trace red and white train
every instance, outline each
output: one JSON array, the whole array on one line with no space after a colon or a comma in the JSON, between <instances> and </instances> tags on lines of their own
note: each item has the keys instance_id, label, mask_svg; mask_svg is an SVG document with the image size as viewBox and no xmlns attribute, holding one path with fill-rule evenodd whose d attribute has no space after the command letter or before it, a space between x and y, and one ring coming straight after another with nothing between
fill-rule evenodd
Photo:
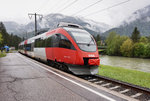
<instances>
[{"instance_id":1,"label":"red and white train","mask_svg":"<svg viewBox=\"0 0 150 101\"><path fill-rule=\"evenodd\" d=\"M52 30L28 39L24 41L19 44L19 52L21 53L40 60L45 61L52 65L57 65L60 69L65 70L71 71L73 73L79 75L84 75L97 74L98 72L98 67L100 63L100 61L97 46L95 41L91 34L90 34L79 25L75 24L67 23L63 23L63 22L59 24L57 29Z\"/></svg>"}]
</instances>

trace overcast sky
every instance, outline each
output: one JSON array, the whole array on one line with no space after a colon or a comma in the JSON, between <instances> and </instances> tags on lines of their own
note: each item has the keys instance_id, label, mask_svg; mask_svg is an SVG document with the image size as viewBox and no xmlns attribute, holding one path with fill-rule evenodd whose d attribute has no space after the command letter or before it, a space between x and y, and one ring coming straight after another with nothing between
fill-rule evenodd
<instances>
[{"instance_id":1,"label":"overcast sky","mask_svg":"<svg viewBox=\"0 0 150 101\"><path fill-rule=\"evenodd\" d=\"M75 13L96 2L101 0L0 0L0 21L15 21L21 24L25 24L31 21L28 16L28 13L34 13L36 12L44 15L52 13L59 13L71 16L79 16L84 17L87 19L89 19L100 22L103 22L110 25L115 26L119 24L122 21L129 16L135 11L144 7L148 5L150 5L150 0L102 0L102 1L97 3L93 6L76 14ZM119 3L124 2L124 1L128 1L127 2L123 4L109 9L103 10L104 9L110 7ZM66 5L72 5L65 9L62 9L68 6Z\"/></svg>"}]
</instances>

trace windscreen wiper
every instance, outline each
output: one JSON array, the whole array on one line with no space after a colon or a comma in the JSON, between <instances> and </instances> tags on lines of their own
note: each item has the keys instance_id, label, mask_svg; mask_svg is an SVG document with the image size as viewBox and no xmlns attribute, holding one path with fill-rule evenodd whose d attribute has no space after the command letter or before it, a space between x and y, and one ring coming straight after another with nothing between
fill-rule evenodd
<instances>
[{"instance_id":1,"label":"windscreen wiper","mask_svg":"<svg viewBox=\"0 0 150 101\"><path fill-rule=\"evenodd\" d=\"M90 46L91 41L92 43L92 38L89 43L88 42L87 46Z\"/></svg>"}]
</instances>

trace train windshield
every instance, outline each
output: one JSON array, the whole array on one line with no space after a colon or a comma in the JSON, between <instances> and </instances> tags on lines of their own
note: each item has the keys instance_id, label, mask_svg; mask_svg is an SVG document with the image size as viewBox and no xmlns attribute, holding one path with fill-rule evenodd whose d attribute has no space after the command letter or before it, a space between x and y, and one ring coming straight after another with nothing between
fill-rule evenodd
<instances>
[{"instance_id":1,"label":"train windshield","mask_svg":"<svg viewBox=\"0 0 150 101\"><path fill-rule=\"evenodd\" d=\"M80 29L66 28L71 30L68 30L68 31L75 41L81 50L91 52L95 52L96 50L96 44L93 38L87 31Z\"/></svg>"}]
</instances>

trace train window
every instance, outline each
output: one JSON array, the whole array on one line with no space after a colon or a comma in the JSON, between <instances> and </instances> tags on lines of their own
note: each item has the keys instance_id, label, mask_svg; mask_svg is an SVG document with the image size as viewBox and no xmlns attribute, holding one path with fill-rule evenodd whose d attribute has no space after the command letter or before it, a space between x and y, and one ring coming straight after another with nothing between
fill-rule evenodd
<instances>
[{"instance_id":1,"label":"train window","mask_svg":"<svg viewBox=\"0 0 150 101\"><path fill-rule=\"evenodd\" d=\"M47 37L49 38L45 39L45 46L48 47L52 47L52 37Z\"/></svg>"},{"instance_id":2,"label":"train window","mask_svg":"<svg viewBox=\"0 0 150 101\"><path fill-rule=\"evenodd\" d=\"M66 36L65 36L61 34L55 34L51 36L46 39L42 40L41 38L35 40L35 47L59 47L64 48L76 50L75 49L73 45Z\"/></svg>"},{"instance_id":3,"label":"train window","mask_svg":"<svg viewBox=\"0 0 150 101\"><path fill-rule=\"evenodd\" d=\"M35 47L45 47L46 40L44 40L40 38L38 39L36 39L35 42Z\"/></svg>"},{"instance_id":4,"label":"train window","mask_svg":"<svg viewBox=\"0 0 150 101\"><path fill-rule=\"evenodd\" d=\"M61 34L60 34L59 47L63 48L72 49L74 50L75 49L73 45L66 36L65 36Z\"/></svg>"},{"instance_id":5,"label":"train window","mask_svg":"<svg viewBox=\"0 0 150 101\"><path fill-rule=\"evenodd\" d=\"M46 39L45 40L45 46L48 47L59 47L60 34L59 36L59 34L55 34L51 36Z\"/></svg>"},{"instance_id":6,"label":"train window","mask_svg":"<svg viewBox=\"0 0 150 101\"><path fill-rule=\"evenodd\" d=\"M38 40L40 39L36 39L35 42L35 47L36 47L40 46L38 44Z\"/></svg>"},{"instance_id":7,"label":"train window","mask_svg":"<svg viewBox=\"0 0 150 101\"><path fill-rule=\"evenodd\" d=\"M25 44L25 50L27 51L31 51L31 44L27 44L26 46Z\"/></svg>"},{"instance_id":8,"label":"train window","mask_svg":"<svg viewBox=\"0 0 150 101\"><path fill-rule=\"evenodd\" d=\"M31 43L31 51L33 51L34 47L34 43L35 42Z\"/></svg>"},{"instance_id":9,"label":"train window","mask_svg":"<svg viewBox=\"0 0 150 101\"><path fill-rule=\"evenodd\" d=\"M59 47L59 41L61 37L60 38L60 34L54 34L52 37L53 48L54 47Z\"/></svg>"}]
</instances>

